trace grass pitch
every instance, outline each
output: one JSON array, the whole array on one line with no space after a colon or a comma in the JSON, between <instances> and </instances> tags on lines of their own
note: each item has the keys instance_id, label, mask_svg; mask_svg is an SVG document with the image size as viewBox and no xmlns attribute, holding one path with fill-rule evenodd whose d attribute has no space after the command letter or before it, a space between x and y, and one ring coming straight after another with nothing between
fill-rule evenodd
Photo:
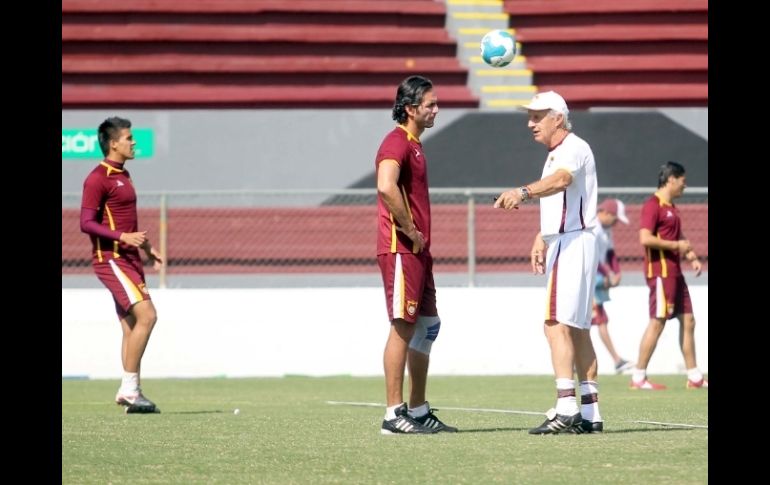
<instances>
[{"instance_id":1,"label":"grass pitch","mask_svg":"<svg viewBox=\"0 0 770 485\"><path fill-rule=\"evenodd\" d=\"M708 429L634 423L638 420L708 426L708 390L685 390L686 376L655 376L655 380L670 386L666 391L629 391L629 376L600 376L600 402L606 430L603 434L531 436L526 431L544 421L544 416L444 409L440 407L500 409L543 412L555 403L555 386L550 376L429 377L428 396L440 419L461 429L459 433L422 436L383 436L378 433L385 408L330 404L326 401L384 403L383 377L360 378L346 377L311 378L307 377L235 379L145 379L142 384L145 394L157 404L163 413L150 415L125 414L112 401L119 381L62 381L62 484L127 483L437 483L595 484L652 483L703 484L708 482Z\"/></svg>"}]
</instances>

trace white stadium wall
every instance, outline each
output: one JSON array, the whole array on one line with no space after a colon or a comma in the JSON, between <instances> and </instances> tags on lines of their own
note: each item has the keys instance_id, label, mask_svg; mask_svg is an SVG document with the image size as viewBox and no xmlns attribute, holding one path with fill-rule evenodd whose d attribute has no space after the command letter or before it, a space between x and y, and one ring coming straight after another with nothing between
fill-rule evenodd
<instances>
[{"instance_id":1,"label":"white stadium wall","mask_svg":"<svg viewBox=\"0 0 770 485\"><path fill-rule=\"evenodd\" d=\"M303 289L155 289L151 292L160 316L143 360L143 377L277 376L294 375L326 376L339 374L361 376L382 374L382 353L388 328L382 288L307 288ZM438 288L438 303L443 326L430 358L432 375L461 375L552 374L549 352L542 327L543 288L520 287L466 288ZM120 331L111 297L105 289L62 289L62 375L95 378L118 378L122 372L120 361ZM612 290L612 300L605 305L610 317L610 332L619 353L628 360L637 358L639 341L647 323L648 289L642 286L622 286ZM684 366L678 343L679 321L669 321L647 371L650 375L684 373ZM696 345L700 369L708 371L708 285L691 285L690 290L696 318ZM612 361L594 329L594 340L601 374L613 373Z\"/></svg>"}]
</instances>

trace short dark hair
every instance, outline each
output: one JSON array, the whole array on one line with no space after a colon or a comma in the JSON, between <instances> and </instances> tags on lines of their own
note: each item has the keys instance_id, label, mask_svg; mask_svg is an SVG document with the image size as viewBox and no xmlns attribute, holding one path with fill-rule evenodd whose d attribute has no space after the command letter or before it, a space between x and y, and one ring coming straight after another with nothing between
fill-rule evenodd
<instances>
[{"instance_id":1,"label":"short dark hair","mask_svg":"<svg viewBox=\"0 0 770 485\"><path fill-rule=\"evenodd\" d=\"M665 186L670 176L677 178L684 176L685 172L685 168L680 164L676 162L672 161L668 161L661 166L658 176L658 188Z\"/></svg>"},{"instance_id":2,"label":"short dark hair","mask_svg":"<svg viewBox=\"0 0 770 485\"><path fill-rule=\"evenodd\" d=\"M392 113L392 118L400 124L404 123L408 118L405 107L408 105L418 105L422 102L424 93L432 89L433 85L431 81L425 77L417 75L413 75L403 80L397 89L397 93Z\"/></svg>"},{"instance_id":3,"label":"short dark hair","mask_svg":"<svg viewBox=\"0 0 770 485\"><path fill-rule=\"evenodd\" d=\"M109 144L110 140L119 139L119 134L122 129L131 128L132 125L130 120L118 117L110 117L101 123L98 128L98 140L102 153L106 156L109 152Z\"/></svg>"}]
</instances>

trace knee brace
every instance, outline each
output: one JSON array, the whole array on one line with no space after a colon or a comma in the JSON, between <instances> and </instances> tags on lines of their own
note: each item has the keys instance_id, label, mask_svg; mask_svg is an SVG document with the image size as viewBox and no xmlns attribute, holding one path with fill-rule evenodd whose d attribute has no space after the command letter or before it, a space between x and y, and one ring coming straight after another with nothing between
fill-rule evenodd
<instances>
[{"instance_id":1,"label":"knee brace","mask_svg":"<svg viewBox=\"0 0 770 485\"><path fill-rule=\"evenodd\" d=\"M431 347L439 332L441 323L439 316L428 316L420 315L415 323L415 332L410 342L409 347L424 354L429 355L431 351Z\"/></svg>"}]
</instances>

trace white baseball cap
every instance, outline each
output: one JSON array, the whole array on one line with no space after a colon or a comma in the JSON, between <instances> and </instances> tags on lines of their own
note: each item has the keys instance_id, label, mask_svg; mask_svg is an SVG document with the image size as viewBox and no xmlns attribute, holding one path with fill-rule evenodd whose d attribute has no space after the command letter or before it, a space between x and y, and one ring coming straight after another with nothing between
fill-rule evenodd
<instances>
[{"instance_id":1,"label":"white baseball cap","mask_svg":"<svg viewBox=\"0 0 770 485\"><path fill-rule=\"evenodd\" d=\"M598 205L597 209L605 211L613 215L617 216L618 220L625 224L630 224L625 211L625 206L623 202L618 199L605 199L602 203Z\"/></svg>"},{"instance_id":2,"label":"white baseball cap","mask_svg":"<svg viewBox=\"0 0 770 485\"><path fill-rule=\"evenodd\" d=\"M523 106L524 109L538 111L547 109L562 113L566 116L569 114L569 110L563 97L554 91L546 91L535 95L532 99L529 104Z\"/></svg>"}]
</instances>

